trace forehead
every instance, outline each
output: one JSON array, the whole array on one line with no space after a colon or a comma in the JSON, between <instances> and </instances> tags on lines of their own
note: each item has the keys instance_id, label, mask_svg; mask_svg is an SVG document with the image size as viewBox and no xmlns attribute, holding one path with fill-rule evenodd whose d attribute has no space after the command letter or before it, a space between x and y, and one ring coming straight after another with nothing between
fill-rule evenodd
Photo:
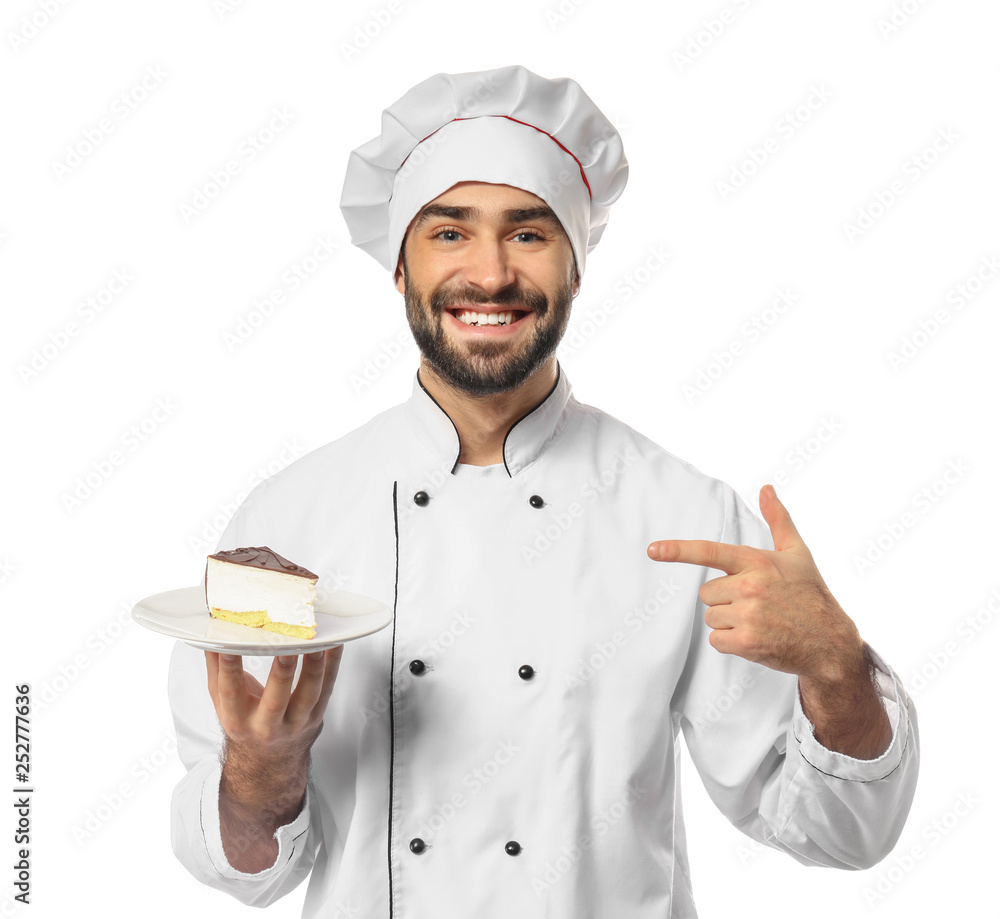
<instances>
[{"instance_id":1,"label":"forehead","mask_svg":"<svg viewBox=\"0 0 1000 919\"><path fill-rule=\"evenodd\" d=\"M475 204L484 209L494 208L498 209L517 206L545 206L545 202L534 194L524 189L509 185L469 181L464 181L456 184L427 204Z\"/></svg>"}]
</instances>

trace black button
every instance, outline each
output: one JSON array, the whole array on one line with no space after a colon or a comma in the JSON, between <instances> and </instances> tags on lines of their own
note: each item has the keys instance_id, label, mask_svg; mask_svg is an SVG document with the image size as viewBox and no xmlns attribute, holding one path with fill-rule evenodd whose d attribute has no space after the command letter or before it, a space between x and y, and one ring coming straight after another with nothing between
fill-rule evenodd
<instances>
[{"instance_id":1,"label":"black button","mask_svg":"<svg viewBox=\"0 0 1000 919\"><path fill-rule=\"evenodd\" d=\"M417 505L422 507L427 505L429 501L429 495L423 491L418 491L414 496L413 500Z\"/></svg>"},{"instance_id":2,"label":"black button","mask_svg":"<svg viewBox=\"0 0 1000 919\"><path fill-rule=\"evenodd\" d=\"M505 845L505 852L511 856L517 856L521 851L521 845L516 841L507 841Z\"/></svg>"},{"instance_id":3,"label":"black button","mask_svg":"<svg viewBox=\"0 0 1000 919\"><path fill-rule=\"evenodd\" d=\"M523 680L529 680L533 678L535 672L532 666L526 664L521 666L518 670L518 676Z\"/></svg>"},{"instance_id":4,"label":"black button","mask_svg":"<svg viewBox=\"0 0 1000 919\"><path fill-rule=\"evenodd\" d=\"M534 495L529 498L529 504L533 507L537 509L543 507L545 503L541 497L537 495Z\"/></svg>"},{"instance_id":5,"label":"black button","mask_svg":"<svg viewBox=\"0 0 1000 919\"><path fill-rule=\"evenodd\" d=\"M410 662L409 667L410 672L418 676L422 674L426 671L426 666L422 660L417 659Z\"/></svg>"},{"instance_id":6,"label":"black button","mask_svg":"<svg viewBox=\"0 0 1000 919\"><path fill-rule=\"evenodd\" d=\"M421 838L417 837L412 839L409 844L409 849L415 854L420 854L426 849L426 843Z\"/></svg>"}]
</instances>

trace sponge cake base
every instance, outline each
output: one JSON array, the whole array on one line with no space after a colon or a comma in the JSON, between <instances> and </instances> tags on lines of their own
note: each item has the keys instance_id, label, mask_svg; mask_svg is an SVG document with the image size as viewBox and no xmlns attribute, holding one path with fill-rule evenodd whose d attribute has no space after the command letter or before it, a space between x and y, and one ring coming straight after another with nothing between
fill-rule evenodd
<instances>
[{"instance_id":1,"label":"sponge cake base","mask_svg":"<svg viewBox=\"0 0 1000 919\"><path fill-rule=\"evenodd\" d=\"M249 611L237 612L211 607L210 612L212 617L218 619L252 627L259 628L293 637L312 640L315 636L315 627L295 625L271 620L266 611Z\"/></svg>"}]
</instances>

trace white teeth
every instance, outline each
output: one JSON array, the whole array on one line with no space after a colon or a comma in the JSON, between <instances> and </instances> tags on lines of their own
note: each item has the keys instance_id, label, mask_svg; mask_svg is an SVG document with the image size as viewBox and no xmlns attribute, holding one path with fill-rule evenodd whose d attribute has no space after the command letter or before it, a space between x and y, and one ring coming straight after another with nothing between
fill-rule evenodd
<instances>
[{"instance_id":1,"label":"white teeth","mask_svg":"<svg viewBox=\"0 0 1000 919\"><path fill-rule=\"evenodd\" d=\"M475 326L494 325L500 324L509 325L514 322L514 315L513 311L488 314L465 310L455 313L458 319L466 324Z\"/></svg>"}]
</instances>

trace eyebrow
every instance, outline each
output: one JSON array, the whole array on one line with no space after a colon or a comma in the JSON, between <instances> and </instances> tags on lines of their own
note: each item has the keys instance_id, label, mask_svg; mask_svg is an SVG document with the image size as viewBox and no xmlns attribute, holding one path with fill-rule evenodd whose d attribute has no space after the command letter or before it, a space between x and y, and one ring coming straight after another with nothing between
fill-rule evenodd
<instances>
[{"instance_id":1,"label":"eyebrow","mask_svg":"<svg viewBox=\"0 0 1000 919\"><path fill-rule=\"evenodd\" d=\"M470 222L478 219L481 215L481 210L474 206L454 206L435 204L429 204L422 211L413 229L418 230L433 218L438 217L463 222ZM504 222L511 224L538 221L548 221L561 229L561 224L554 212L547 206L508 209L501 212L501 217Z\"/></svg>"}]
</instances>

